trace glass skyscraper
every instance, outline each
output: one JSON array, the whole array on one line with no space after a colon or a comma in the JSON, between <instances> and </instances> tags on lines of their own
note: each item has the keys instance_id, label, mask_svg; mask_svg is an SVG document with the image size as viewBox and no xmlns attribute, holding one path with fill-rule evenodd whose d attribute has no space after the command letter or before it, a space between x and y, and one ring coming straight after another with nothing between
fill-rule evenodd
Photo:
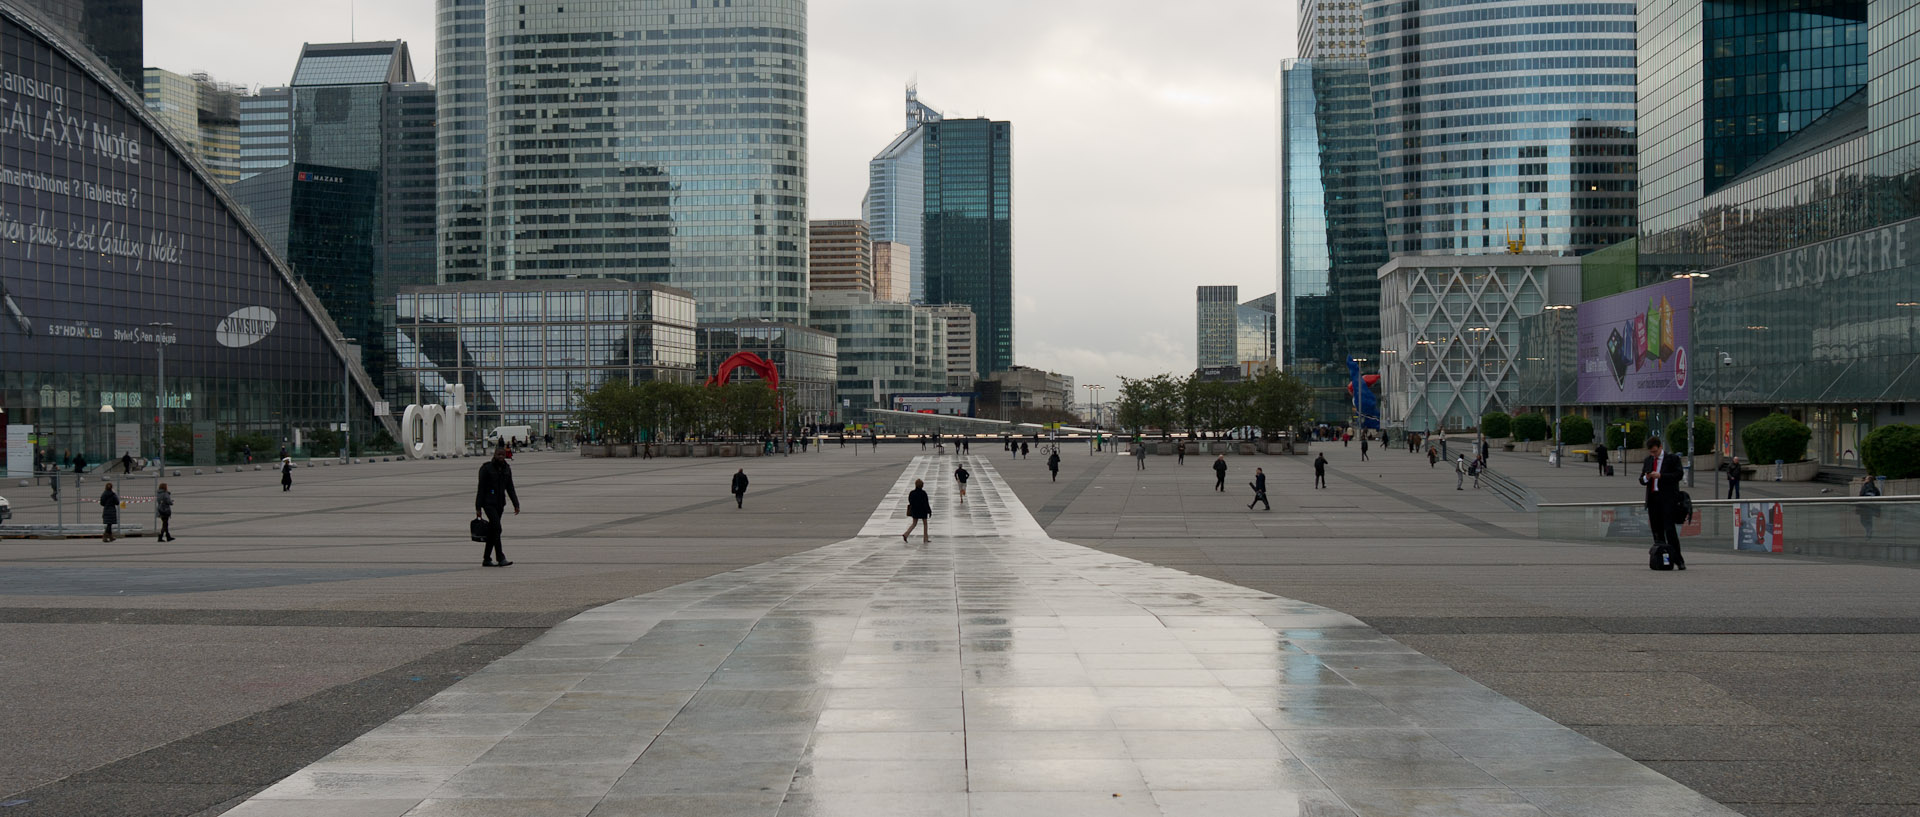
<instances>
[{"instance_id":1,"label":"glass skyscraper","mask_svg":"<svg viewBox=\"0 0 1920 817\"><path fill-rule=\"evenodd\" d=\"M1236 332L1237 286L1198 286L1196 290L1196 368L1231 366L1237 362L1237 339Z\"/></svg>"},{"instance_id":2,"label":"glass skyscraper","mask_svg":"<svg viewBox=\"0 0 1920 817\"><path fill-rule=\"evenodd\" d=\"M1014 362L1013 263L1011 204L1011 123L978 118L927 122L924 150L924 258L926 302L964 304L973 310L977 323L977 375L1008 370Z\"/></svg>"},{"instance_id":3,"label":"glass skyscraper","mask_svg":"<svg viewBox=\"0 0 1920 817\"><path fill-rule=\"evenodd\" d=\"M483 273L493 279L604 277L668 284L694 293L703 322L751 318L804 323L807 303L806 3L802 0L667 3L660 0L611 0L573 5L486 2L484 20L473 19L474 3L440 0L441 68L461 85L440 98L444 130L440 148L442 202L440 260L442 277L472 276L474 250L484 251ZM473 204L484 204L483 249L468 239ZM485 150L484 200L470 195L479 162L472 149Z\"/></svg>"},{"instance_id":4,"label":"glass skyscraper","mask_svg":"<svg viewBox=\"0 0 1920 817\"><path fill-rule=\"evenodd\" d=\"M486 0L437 0L436 62L437 110L437 276L443 283L486 279L486 127L487 95Z\"/></svg>"},{"instance_id":5,"label":"glass skyscraper","mask_svg":"<svg viewBox=\"0 0 1920 817\"><path fill-rule=\"evenodd\" d=\"M906 93L906 130L898 136L869 163L869 189L862 202L863 218L869 225L873 242L891 242L906 245L911 268L909 297L895 300L925 301L925 262L923 234L924 218L924 161L925 123L942 120L940 114L918 100L916 87L908 86Z\"/></svg>"},{"instance_id":6,"label":"glass skyscraper","mask_svg":"<svg viewBox=\"0 0 1920 817\"><path fill-rule=\"evenodd\" d=\"M1319 396L1313 413L1320 418L1342 417L1350 358L1361 361L1363 370L1374 371L1380 367L1380 287L1376 271L1388 260L1380 178L1366 66L1358 61L1301 59L1283 62L1278 84L1277 133L1279 271L1277 317L1277 365L1313 385Z\"/></svg>"},{"instance_id":7,"label":"glass skyscraper","mask_svg":"<svg viewBox=\"0 0 1920 817\"><path fill-rule=\"evenodd\" d=\"M1582 254L1633 236L1635 223L1636 4L1628 1L1542 5L1525 0L1461 3L1418 0L1367 0L1364 6L1371 91L1389 248L1392 254L1474 254L1506 251L1509 241L1524 241L1528 252L1568 255Z\"/></svg>"}]
</instances>

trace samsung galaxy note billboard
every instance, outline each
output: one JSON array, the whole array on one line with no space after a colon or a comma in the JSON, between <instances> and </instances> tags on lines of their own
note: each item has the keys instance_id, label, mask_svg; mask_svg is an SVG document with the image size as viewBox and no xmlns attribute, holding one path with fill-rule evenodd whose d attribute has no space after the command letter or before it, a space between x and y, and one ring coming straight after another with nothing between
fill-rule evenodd
<instances>
[{"instance_id":1,"label":"samsung galaxy note billboard","mask_svg":"<svg viewBox=\"0 0 1920 817\"><path fill-rule=\"evenodd\" d=\"M9 370L144 374L153 370L153 352L142 347L157 337L170 337L168 372L192 376L245 376L253 366L271 366L278 377L337 377L338 368L321 333L264 251L220 199L123 99L16 21L0 17L0 221L0 358Z\"/></svg>"},{"instance_id":2,"label":"samsung galaxy note billboard","mask_svg":"<svg viewBox=\"0 0 1920 817\"><path fill-rule=\"evenodd\" d=\"M1624 403L1629 404L1670 404L1686 402L1686 380L1690 375L1690 280L1674 280L1579 304L1577 315L1577 366L1578 402L1582 404Z\"/></svg>"}]
</instances>

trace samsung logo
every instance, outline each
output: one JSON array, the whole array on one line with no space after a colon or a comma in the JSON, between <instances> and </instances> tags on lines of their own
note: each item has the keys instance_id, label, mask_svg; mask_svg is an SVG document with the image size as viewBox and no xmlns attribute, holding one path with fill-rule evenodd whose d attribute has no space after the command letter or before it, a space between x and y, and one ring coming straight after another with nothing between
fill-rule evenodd
<instances>
[{"instance_id":1,"label":"samsung logo","mask_svg":"<svg viewBox=\"0 0 1920 817\"><path fill-rule=\"evenodd\" d=\"M277 324L277 315L270 309L260 306L244 307L232 313L217 325L215 336L218 343L229 348L239 348L249 346L264 340L273 330Z\"/></svg>"}]
</instances>

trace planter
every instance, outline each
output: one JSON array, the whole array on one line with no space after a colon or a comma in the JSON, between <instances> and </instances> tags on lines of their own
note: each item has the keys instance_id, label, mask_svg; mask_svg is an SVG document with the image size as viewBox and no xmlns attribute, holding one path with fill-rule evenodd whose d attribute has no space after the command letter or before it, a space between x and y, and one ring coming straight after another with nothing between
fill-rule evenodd
<instances>
[{"instance_id":1,"label":"planter","mask_svg":"<svg viewBox=\"0 0 1920 817\"><path fill-rule=\"evenodd\" d=\"M719 444L715 456L724 457L734 457L739 456L740 446L733 444Z\"/></svg>"},{"instance_id":2,"label":"planter","mask_svg":"<svg viewBox=\"0 0 1920 817\"><path fill-rule=\"evenodd\" d=\"M1259 453L1257 444L1252 442L1237 443L1236 447L1241 455L1254 455Z\"/></svg>"},{"instance_id":3,"label":"planter","mask_svg":"<svg viewBox=\"0 0 1920 817\"><path fill-rule=\"evenodd\" d=\"M608 446L600 445L583 445L579 446L580 457L590 457L601 458L610 456Z\"/></svg>"},{"instance_id":4,"label":"planter","mask_svg":"<svg viewBox=\"0 0 1920 817\"><path fill-rule=\"evenodd\" d=\"M636 450L634 445L630 444L616 444L611 447L611 456L621 458L633 458L636 454Z\"/></svg>"},{"instance_id":5,"label":"planter","mask_svg":"<svg viewBox=\"0 0 1920 817\"><path fill-rule=\"evenodd\" d=\"M1289 453L1286 443L1273 442L1265 443L1265 450L1267 454L1274 455L1279 455Z\"/></svg>"},{"instance_id":6,"label":"planter","mask_svg":"<svg viewBox=\"0 0 1920 817\"><path fill-rule=\"evenodd\" d=\"M1821 467L1818 462L1810 461L1783 464L1776 471L1776 465L1769 463L1752 463L1755 473L1754 478L1761 481L1810 482L1817 475ZM1776 474L1780 477L1777 481Z\"/></svg>"},{"instance_id":7,"label":"planter","mask_svg":"<svg viewBox=\"0 0 1920 817\"><path fill-rule=\"evenodd\" d=\"M1910 478L1906 479L1890 479L1885 482L1883 495L1890 496L1907 496L1920 494L1920 478ZM1857 486L1854 492L1857 496L1858 491Z\"/></svg>"},{"instance_id":8,"label":"planter","mask_svg":"<svg viewBox=\"0 0 1920 817\"><path fill-rule=\"evenodd\" d=\"M713 448L712 444L697 443L687 445L688 452L687 456L695 458L703 458L713 456Z\"/></svg>"},{"instance_id":9,"label":"planter","mask_svg":"<svg viewBox=\"0 0 1920 817\"><path fill-rule=\"evenodd\" d=\"M689 445L684 443L670 443L660 447L660 455L668 457L686 457L690 456L689 449Z\"/></svg>"},{"instance_id":10,"label":"planter","mask_svg":"<svg viewBox=\"0 0 1920 817\"><path fill-rule=\"evenodd\" d=\"M1301 440L1293 442L1291 449L1293 454L1298 455L1306 455L1310 453L1310 443L1305 440ZM1284 444L1276 444L1281 446L1284 451Z\"/></svg>"}]
</instances>

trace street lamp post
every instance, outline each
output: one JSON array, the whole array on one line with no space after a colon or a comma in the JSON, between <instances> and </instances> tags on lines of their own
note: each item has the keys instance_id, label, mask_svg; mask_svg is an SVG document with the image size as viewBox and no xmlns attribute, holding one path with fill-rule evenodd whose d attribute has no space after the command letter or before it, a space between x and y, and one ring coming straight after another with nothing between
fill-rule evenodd
<instances>
[{"instance_id":1,"label":"street lamp post","mask_svg":"<svg viewBox=\"0 0 1920 817\"><path fill-rule=\"evenodd\" d=\"M1694 323L1698 313L1694 308L1693 287L1696 280L1710 277L1708 273L1697 271L1677 274L1674 278L1684 278L1688 280L1689 295L1688 299L1689 327L1685 357L1688 369L1686 375L1687 408L1685 421L1687 432L1687 484L1690 489L1695 486L1694 462L1695 444L1695 392L1696 368L1693 362L1694 332Z\"/></svg>"},{"instance_id":2,"label":"street lamp post","mask_svg":"<svg viewBox=\"0 0 1920 817\"><path fill-rule=\"evenodd\" d=\"M1560 364L1560 314L1573 308L1570 304L1555 304L1543 307L1554 312L1553 325L1548 329L1553 338L1552 364L1555 375L1555 399L1553 432L1555 445L1555 453L1554 460L1556 467L1563 467L1564 459L1564 449L1561 441L1562 397L1562 368Z\"/></svg>"},{"instance_id":3,"label":"street lamp post","mask_svg":"<svg viewBox=\"0 0 1920 817\"><path fill-rule=\"evenodd\" d=\"M156 455L155 484L155 496L158 497L158 487L165 471L165 460L166 430L165 413L167 406L167 394L165 384L165 362L164 351L171 338L166 335L166 331L174 325L170 322L152 322L147 325L155 329L154 338L157 348L158 363L157 380L158 391L156 415L156 424L158 428L158 443ZM157 500L154 504L154 529L158 531L158 520L159 504Z\"/></svg>"},{"instance_id":4,"label":"street lamp post","mask_svg":"<svg viewBox=\"0 0 1920 817\"><path fill-rule=\"evenodd\" d=\"M1099 430L1102 426L1100 421L1101 417L1100 405L1097 393L1105 388L1103 384L1083 384L1083 387L1089 391L1089 401L1093 407L1093 423L1095 427L1095 438L1097 442ZM1096 446L1090 445L1089 452L1091 456Z\"/></svg>"},{"instance_id":5,"label":"street lamp post","mask_svg":"<svg viewBox=\"0 0 1920 817\"><path fill-rule=\"evenodd\" d=\"M342 345L343 385L342 397L343 401L341 458L344 462L350 456L351 386L351 371L350 358L352 345L358 343L358 339L342 336L340 340Z\"/></svg>"}]
</instances>

